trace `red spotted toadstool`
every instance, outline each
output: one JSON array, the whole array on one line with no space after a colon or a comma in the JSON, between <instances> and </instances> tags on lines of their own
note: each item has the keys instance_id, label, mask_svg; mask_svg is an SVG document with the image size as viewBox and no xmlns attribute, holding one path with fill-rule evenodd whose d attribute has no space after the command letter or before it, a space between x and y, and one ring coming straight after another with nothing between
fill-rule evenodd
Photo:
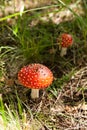
<instances>
[{"instance_id":1,"label":"red spotted toadstool","mask_svg":"<svg viewBox=\"0 0 87 130\"><path fill-rule=\"evenodd\" d=\"M50 84L51 86L51 84L53 80L53 74L50 69L43 65L38 63L33 63L35 64L31 64L27 66L25 66L22 68L21 69L18 73L18 79L21 84L26 87L31 88L31 98L34 99L39 97L39 89L42 89L48 87Z\"/></svg>"},{"instance_id":2,"label":"red spotted toadstool","mask_svg":"<svg viewBox=\"0 0 87 130\"><path fill-rule=\"evenodd\" d=\"M61 44L60 42L61 46L60 44L61 48L60 56L62 56L62 57L67 54L67 48L73 44L73 39L71 35L66 33L63 33L61 36L61 42L60 40Z\"/></svg>"}]
</instances>

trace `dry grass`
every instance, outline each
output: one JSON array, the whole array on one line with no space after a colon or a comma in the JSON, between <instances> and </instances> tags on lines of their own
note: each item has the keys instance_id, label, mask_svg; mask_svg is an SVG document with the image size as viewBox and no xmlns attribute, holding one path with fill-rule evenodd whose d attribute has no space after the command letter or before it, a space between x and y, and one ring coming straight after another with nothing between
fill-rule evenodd
<instances>
[{"instance_id":1,"label":"dry grass","mask_svg":"<svg viewBox=\"0 0 87 130\"><path fill-rule=\"evenodd\" d=\"M84 40L86 37L86 31L81 32L81 28L75 26L75 24L72 24L72 28L70 24L69 27L67 22L64 29L62 24L59 31L56 27L53 32L54 23L58 24L62 21L67 21L72 19L74 15L68 10L63 10L58 13L56 10L53 13L53 7L50 13L49 9L47 15L45 10L42 17L40 17L42 21L51 19L53 22L51 28L48 21L47 28L49 24L48 32L43 27L39 21L41 29L37 24L39 20L31 20L33 24L36 29L35 36L38 32L43 34L44 30L47 33L43 39L44 42L48 38L52 31L51 38L55 37L52 42L52 46L55 40L56 41L57 37L60 32L67 31L71 31L75 38L74 45L71 50L69 50L67 55L63 58L60 57L58 48L55 47L51 49L47 48L47 54L50 52L53 59L51 60L48 55L42 57L44 60L41 59L43 63L48 63L46 64L52 66L55 77L55 79L52 86L46 90L40 90L40 99L32 100L30 97L30 90L20 85L17 79L17 74L20 68L26 63L24 57L20 55L15 55L19 50L17 46L14 53L13 50L9 51L4 49L0 50L3 57L3 53L6 52L4 58L0 57L0 70L2 73L0 79L0 130L80 130L86 130L87 128L87 72L87 63L86 65L87 60L85 51L86 45L82 46L81 43L84 44ZM39 4L36 0L31 1L27 0L25 2L16 0L11 3L5 3L7 7L3 15L7 15L11 12L12 13L20 11L21 7L25 6L27 8L33 8L53 4L55 4L55 1L41 0ZM11 46L13 42L16 47L18 42L11 35L12 31L2 29L3 35L1 32L0 36L2 44ZM79 13L76 4L70 5L70 8L79 14L83 15L83 9L80 3L76 2L80 11ZM22 36L28 33L27 32L20 37L20 39L24 37L23 41L28 38ZM18 23L18 26L14 24L15 26L14 30L18 29L20 23ZM28 23L28 26L32 31L33 27ZM11 6L14 2L15 10ZM0 16L3 16L2 12L0 12ZM78 48L81 44L81 48L79 50ZM71 74L72 69L75 71ZM42 29L41 32L36 31ZM68 15L66 17L66 11ZM39 38L37 36L35 40ZM30 7L26 6L29 4ZM77 25L79 26L79 21ZM73 28L77 30L72 30ZM85 34L84 38L83 37L84 33ZM32 43L32 41L34 40L30 39ZM22 23L20 26L22 27ZM55 35L53 34L55 31ZM24 43L25 46L25 40ZM29 63L29 61L26 62Z\"/></svg>"},{"instance_id":2,"label":"dry grass","mask_svg":"<svg viewBox=\"0 0 87 130\"><path fill-rule=\"evenodd\" d=\"M6 130L11 130L11 128L14 130L37 130L41 129L42 130L59 130L57 129L66 130L74 130L82 129L86 130L87 126L87 106L86 102L87 100L87 96L86 92L87 92L86 88L87 84L87 65L84 67L83 67L77 71L75 73L68 82L69 83L64 84L63 89L57 91L58 96L54 97L50 92L46 92L44 91L40 98L36 100L31 100L30 98L28 89L24 88L17 84L15 86L18 92L18 95L23 103L24 104L26 104L24 108L25 108L26 112L24 111L22 114L22 120L18 117L15 119L11 112L10 114L10 118L9 123L7 121L5 128L6 126ZM15 92L13 95L13 89L10 88L10 91L1 93L4 95L4 93L9 95L9 96L8 100L11 96L13 97L12 100L15 101L15 105L17 104ZM3 130L4 130L3 127L4 122L1 116L0 117L0 125L2 129ZM6 100L4 96L4 102L8 102L7 98L6 96ZM10 111L8 107L7 107L9 111ZM7 88L6 88L7 90L9 89ZM18 127L19 125L19 129Z\"/></svg>"}]
</instances>

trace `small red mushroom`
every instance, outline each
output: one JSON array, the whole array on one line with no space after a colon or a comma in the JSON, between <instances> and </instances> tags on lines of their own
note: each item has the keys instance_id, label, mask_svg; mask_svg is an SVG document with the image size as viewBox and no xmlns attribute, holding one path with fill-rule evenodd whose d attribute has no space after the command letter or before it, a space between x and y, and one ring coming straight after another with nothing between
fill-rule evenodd
<instances>
[{"instance_id":1,"label":"small red mushroom","mask_svg":"<svg viewBox=\"0 0 87 130\"><path fill-rule=\"evenodd\" d=\"M45 66L41 64L37 63L33 63L35 64L31 64L27 66L25 66L22 68L21 69L18 73L18 79L20 83L26 87L33 89L31 91L31 98L34 99L39 97L39 89L42 89L48 87L50 84L51 86L51 84L53 80L53 74L50 69L49 69Z\"/></svg>"},{"instance_id":2,"label":"small red mushroom","mask_svg":"<svg viewBox=\"0 0 87 130\"><path fill-rule=\"evenodd\" d=\"M73 44L73 39L71 35L66 33L63 33L61 36L61 49L60 56L62 56L62 57L67 54L67 48Z\"/></svg>"}]
</instances>

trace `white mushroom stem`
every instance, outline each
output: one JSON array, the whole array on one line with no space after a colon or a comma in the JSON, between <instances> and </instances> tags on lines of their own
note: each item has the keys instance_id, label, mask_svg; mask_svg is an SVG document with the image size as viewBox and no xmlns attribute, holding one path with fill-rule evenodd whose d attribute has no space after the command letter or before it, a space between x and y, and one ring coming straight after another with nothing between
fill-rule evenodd
<instances>
[{"instance_id":1,"label":"white mushroom stem","mask_svg":"<svg viewBox=\"0 0 87 130\"><path fill-rule=\"evenodd\" d=\"M34 99L39 98L39 89L31 89L31 98Z\"/></svg>"},{"instance_id":2,"label":"white mushroom stem","mask_svg":"<svg viewBox=\"0 0 87 130\"><path fill-rule=\"evenodd\" d=\"M63 47L61 49L60 56L62 57L67 54L67 48Z\"/></svg>"}]
</instances>

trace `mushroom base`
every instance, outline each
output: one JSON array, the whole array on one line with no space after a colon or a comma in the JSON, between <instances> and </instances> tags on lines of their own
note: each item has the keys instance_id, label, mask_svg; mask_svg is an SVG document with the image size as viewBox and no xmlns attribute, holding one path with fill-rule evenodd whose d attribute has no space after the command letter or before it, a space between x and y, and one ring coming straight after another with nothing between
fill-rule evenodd
<instances>
[{"instance_id":1,"label":"mushroom base","mask_svg":"<svg viewBox=\"0 0 87 130\"><path fill-rule=\"evenodd\" d=\"M62 57L67 54L67 48L63 47L62 46L60 56Z\"/></svg>"},{"instance_id":2,"label":"mushroom base","mask_svg":"<svg viewBox=\"0 0 87 130\"><path fill-rule=\"evenodd\" d=\"M39 89L32 89L31 92L31 98L34 99L39 98Z\"/></svg>"}]
</instances>

